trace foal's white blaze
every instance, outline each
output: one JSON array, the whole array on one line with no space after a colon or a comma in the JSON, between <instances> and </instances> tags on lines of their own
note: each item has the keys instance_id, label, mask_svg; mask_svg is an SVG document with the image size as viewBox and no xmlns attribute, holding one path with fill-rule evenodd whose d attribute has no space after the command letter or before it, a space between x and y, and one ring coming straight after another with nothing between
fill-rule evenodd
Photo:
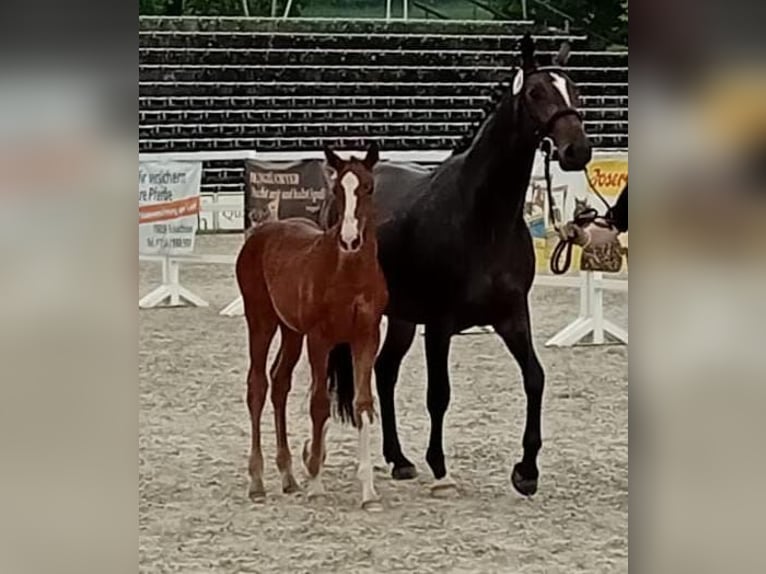
<instances>
[{"instance_id":1,"label":"foal's white blaze","mask_svg":"<svg viewBox=\"0 0 766 574\"><path fill-rule=\"evenodd\" d=\"M340 181L345 197L345 209L342 222L341 231L341 239L344 245L350 248L352 242L358 239L359 233L358 224L358 220L355 215L357 200L355 192L360 183L358 177L352 172L347 172Z\"/></svg>"},{"instance_id":2,"label":"foal's white blaze","mask_svg":"<svg viewBox=\"0 0 766 574\"><path fill-rule=\"evenodd\" d=\"M554 72L550 72L554 87L559 91L564 101L568 107L571 107L571 101L568 89L566 80L560 75Z\"/></svg>"}]
</instances>

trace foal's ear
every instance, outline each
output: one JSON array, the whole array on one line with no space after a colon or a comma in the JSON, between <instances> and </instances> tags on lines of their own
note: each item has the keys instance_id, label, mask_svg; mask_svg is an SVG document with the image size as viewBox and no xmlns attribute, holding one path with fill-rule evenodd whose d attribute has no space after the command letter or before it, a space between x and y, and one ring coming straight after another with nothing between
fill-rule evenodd
<instances>
[{"instance_id":1,"label":"foal's ear","mask_svg":"<svg viewBox=\"0 0 766 574\"><path fill-rule=\"evenodd\" d=\"M569 42L565 41L562 43L558 53L554 57L552 62L555 66L564 67L569 59L570 55L571 49Z\"/></svg>"},{"instance_id":2,"label":"foal's ear","mask_svg":"<svg viewBox=\"0 0 766 574\"><path fill-rule=\"evenodd\" d=\"M529 32L525 33L520 42L521 60L521 67L526 71L531 71L536 67L535 54L534 56L535 48L535 43Z\"/></svg>"},{"instance_id":3,"label":"foal's ear","mask_svg":"<svg viewBox=\"0 0 766 574\"><path fill-rule=\"evenodd\" d=\"M379 148L377 142L373 140L368 147L366 155L363 162L365 166L368 170L372 170L372 169L379 159Z\"/></svg>"},{"instance_id":4,"label":"foal's ear","mask_svg":"<svg viewBox=\"0 0 766 574\"><path fill-rule=\"evenodd\" d=\"M342 158L339 157L329 145L324 145L324 152L327 163L332 168L337 172L339 172L343 162Z\"/></svg>"}]
</instances>

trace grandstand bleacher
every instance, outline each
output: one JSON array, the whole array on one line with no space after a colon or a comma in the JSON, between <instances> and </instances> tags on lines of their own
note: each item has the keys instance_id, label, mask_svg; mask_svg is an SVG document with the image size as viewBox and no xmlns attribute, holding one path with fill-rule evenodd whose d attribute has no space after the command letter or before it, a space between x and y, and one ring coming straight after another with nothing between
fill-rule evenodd
<instances>
[{"instance_id":1,"label":"grandstand bleacher","mask_svg":"<svg viewBox=\"0 0 766 574\"><path fill-rule=\"evenodd\" d=\"M586 37L538 30L529 22L403 21L140 17L139 21L139 148L140 152L241 150L282 151L317 150L326 140L348 148L358 147L366 137L375 137L388 150L450 150L481 116L496 83L507 77L518 56L517 43L524 31L532 31L540 53L553 55L564 38L573 45L568 71L579 87L587 130L596 149L626 149L628 144L628 77L627 52L590 51ZM242 166L223 161L204 166L203 191L234 191L242 188Z\"/></svg>"}]
</instances>

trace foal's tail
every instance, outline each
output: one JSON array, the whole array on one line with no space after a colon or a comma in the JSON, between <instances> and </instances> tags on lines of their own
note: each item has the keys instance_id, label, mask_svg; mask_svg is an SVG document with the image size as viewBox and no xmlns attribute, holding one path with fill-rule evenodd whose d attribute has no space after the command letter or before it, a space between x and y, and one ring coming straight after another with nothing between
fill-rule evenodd
<instances>
[{"instance_id":1,"label":"foal's tail","mask_svg":"<svg viewBox=\"0 0 766 574\"><path fill-rule=\"evenodd\" d=\"M328 358L328 387L334 402L334 415L343 422L356 426L354 414L354 376L351 349L349 344L340 344L332 349Z\"/></svg>"}]
</instances>

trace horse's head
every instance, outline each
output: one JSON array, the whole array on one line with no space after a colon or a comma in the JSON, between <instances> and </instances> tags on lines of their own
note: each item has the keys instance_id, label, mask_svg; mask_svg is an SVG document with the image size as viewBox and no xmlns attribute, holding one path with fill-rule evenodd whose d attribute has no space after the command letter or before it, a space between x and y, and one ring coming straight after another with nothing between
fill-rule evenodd
<instances>
[{"instance_id":1,"label":"horse's head","mask_svg":"<svg viewBox=\"0 0 766 574\"><path fill-rule=\"evenodd\" d=\"M372 169L378 160L379 154L377 143L372 142L368 148L366 155L363 160L352 156L349 160L342 159L329 147L325 147L324 152L328 164L335 172L333 183L333 193L336 212L340 218L339 241L341 250L348 252L354 252L360 249L364 240L364 232L371 220L372 208L372 195L374 184Z\"/></svg>"},{"instance_id":2,"label":"horse's head","mask_svg":"<svg viewBox=\"0 0 766 574\"><path fill-rule=\"evenodd\" d=\"M560 167L566 171L582 170L591 159L591 147L583 125L582 117L577 110L578 98L576 87L563 70L569 55L569 46L564 42L559 53L554 57L552 66L538 67L536 63L534 41L527 33L521 41L521 64L512 81L512 95L518 99L518 110L521 117L531 128L539 139L550 137L557 148Z\"/></svg>"}]
</instances>

